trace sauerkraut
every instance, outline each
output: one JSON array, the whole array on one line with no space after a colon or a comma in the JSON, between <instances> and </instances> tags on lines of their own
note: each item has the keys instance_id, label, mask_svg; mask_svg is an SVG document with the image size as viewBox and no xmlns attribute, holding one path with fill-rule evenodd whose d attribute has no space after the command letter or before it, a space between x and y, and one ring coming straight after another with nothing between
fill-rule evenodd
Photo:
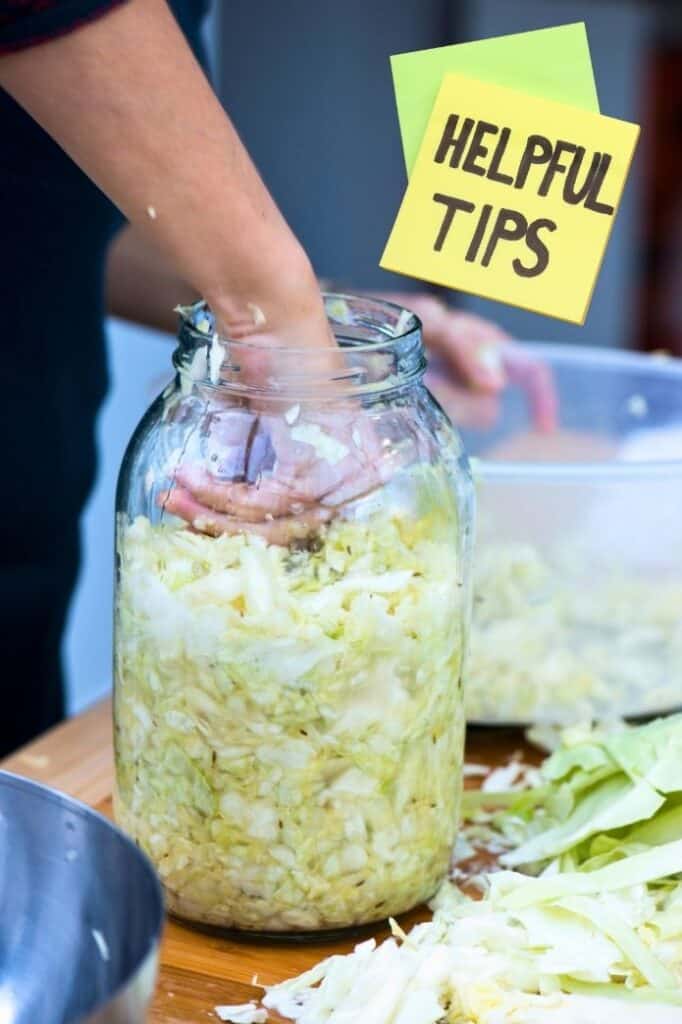
<instances>
[{"instance_id":1,"label":"sauerkraut","mask_svg":"<svg viewBox=\"0 0 682 1024\"><path fill-rule=\"evenodd\" d=\"M622 572L598 572L572 552L553 563L531 544L479 542L474 561L474 598L470 648L465 691L468 720L480 722L567 722L668 711L682 705L682 581L674 578Z\"/></svg>"},{"instance_id":2,"label":"sauerkraut","mask_svg":"<svg viewBox=\"0 0 682 1024\"><path fill-rule=\"evenodd\" d=\"M458 818L464 726L461 687L464 617L456 525L441 514L442 529L413 517L378 512L366 521L335 521L308 547L287 550L250 535L207 537L179 525L153 524L144 516L119 524L115 718L117 768L116 817L152 858L164 883L171 912L219 926L265 931L319 930L375 921L407 909L432 896L447 871Z\"/></svg>"}]
</instances>

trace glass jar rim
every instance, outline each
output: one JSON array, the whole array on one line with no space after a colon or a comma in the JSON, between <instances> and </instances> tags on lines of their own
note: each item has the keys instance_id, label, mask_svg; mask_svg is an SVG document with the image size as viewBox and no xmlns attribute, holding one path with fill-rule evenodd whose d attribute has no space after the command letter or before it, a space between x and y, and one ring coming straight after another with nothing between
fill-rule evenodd
<instances>
[{"instance_id":1,"label":"glass jar rim","mask_svg":"<svg viewBox=\"0 0 682 1024\"><path fill-rule=\"evenodd\" d=\"M372 350L390 343L396 343L416 333L421 337L422 324L420 318L412 311L388 299L374 297L370 295L357 295L339 292L321 292L328 315L335 303L349 305L360 303L377 311L393 312L396 316L396 328L393 334L385 334L383 338L370 339L360 344L352 344L355 351ZM199 300L189 305L175 307L175 312L179 315L181 326L203 341L214 334L214 324L213 315L206 300ZM271 351L274 347L265 343L246 339L234 340L225 335L217 334L217 340L224 344L256 351ZM311 351L310 347L302 346L285 346L288 352L297 353L302 356L309 355ZM201 315L209 320L210 328L203 330L198 327ZM342 320L329 320L334 327L344 327ZM343 340L344 335L335 331L337 339Z\"/></svg>"},{"instance_id":2,"label":"glass jar rim","mask_svg":"<svg viewBox=\"0 0 682 1024\"><path fill-rule=\"evenodd\" d=\"M336 396L342 388L345 395L384 392L405 387L422 378L426 367L419 316L390 300L339 293L322 293L330 324L347 364L344 369L331 373L329 367L329 349L291 346L275 346L250 339L236 340L217 334L213 315L207 303L201 300L191 305L176 307L180 319L179 344L172 357L177 371L203 387L231 390L249 394L274 395L283 391L311 391L321 398L320 389L333 383ZM270 372L261 380L245 379L242 369L244 361L266 357Z\"/></svg>"}]
</instances>

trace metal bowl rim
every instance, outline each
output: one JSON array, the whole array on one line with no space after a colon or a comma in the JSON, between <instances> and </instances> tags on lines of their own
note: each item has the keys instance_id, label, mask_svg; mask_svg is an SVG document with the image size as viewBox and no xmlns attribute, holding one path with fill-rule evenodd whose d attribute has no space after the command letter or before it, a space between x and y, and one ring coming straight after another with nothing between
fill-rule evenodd
<instances>
[{"instance_id":1,"label":"metal bowl rim","mask_svg":"<svg viewBox=\"0 0 682 1024\"><path fill-rule=\"evenodd\" d=\"M155 920L147 948L138 959L134 967L122 981L108 993L106 997L89 1008L86 1014L74 1020L71 1024L79 1024L94 1017L110 1004L114 1003L136 980L147 964L150 956L155 954L160 946L165 920L165 903L161 883L149 857L125 832L103 814L81 801L48 785L0 768L0 787L7 785L19 790L27 791L47 800L53 804L64 807L83 818L93 820L115 836L117 840L133 854L143 866L152 883L152 888L156 896Z\"/></svg>"}]
</instances>

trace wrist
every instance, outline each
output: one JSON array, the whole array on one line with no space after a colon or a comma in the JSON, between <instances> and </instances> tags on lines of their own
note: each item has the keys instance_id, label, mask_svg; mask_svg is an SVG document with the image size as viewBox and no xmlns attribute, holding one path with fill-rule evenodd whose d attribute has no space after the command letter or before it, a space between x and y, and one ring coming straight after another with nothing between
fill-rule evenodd
<instances>
[{"instance_id":1,"label":"wrist","mask_svg":"<svg viewBox=\"0 0 682 1024\"><path fill-rule=\"evenodd\" d=\"M251 273L245 274L243 265L238 279L228 278L219 286L206 291L205 298L216 316L220 332L235 339L267 335L269 343L277 345L305 346L324 343L328 330L320 288L307 255L300 247L296 246L276 254L272 252Z\"/></svg>"}]
</instances>

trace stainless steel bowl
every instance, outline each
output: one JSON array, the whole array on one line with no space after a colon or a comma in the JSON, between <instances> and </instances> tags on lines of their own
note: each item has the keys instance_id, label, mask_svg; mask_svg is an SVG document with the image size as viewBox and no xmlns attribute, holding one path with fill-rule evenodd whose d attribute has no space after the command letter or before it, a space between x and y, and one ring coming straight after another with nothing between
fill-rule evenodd
<instances>
[{"instance_id":1,"label":"stainless steel bowl","mask_svg":"<svg viewBox=\"0 0 682 1024\"><path fill-rule=\"evenodd\" d=\"M134 1024L144 1021L155 981L164 912L160 885L149 862L136 846L108 821L85 806L46 787L0 771L0 1024L71 1024L76 1021L91 1024Z\"/></svg>"}]
</instances>

